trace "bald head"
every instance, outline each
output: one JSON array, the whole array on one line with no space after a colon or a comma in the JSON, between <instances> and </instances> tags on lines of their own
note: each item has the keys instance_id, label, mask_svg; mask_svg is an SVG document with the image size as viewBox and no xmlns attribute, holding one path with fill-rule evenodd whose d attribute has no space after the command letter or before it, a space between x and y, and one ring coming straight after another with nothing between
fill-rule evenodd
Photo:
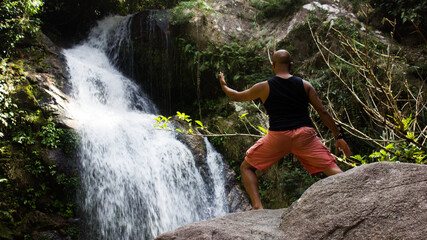
<instances>
[{"instance_id":1,"label":"bald head","mask_svg":"<svg viewBox=\"0 0 427 240\"><path fill-rule=\"evenodd\" d=\"M290 53L286 50L282 50L284 49L276 51L273 55L273 60L272 58L273 64L273 71L276 73L274 74L285 73L289 73L290 70L293 63L292 64Z\"/></svg>"},{"instance_id":2,"label":"bald head","mask_svg":"<svg viewBox=\"0 0 427 240\"><path fill-rule=\"evenodd\" d=\"M291 63L291 58L290 53L286 50L279 50L275 52L273 56L273 63L280 65L286 65L290 63Z\"/></svg>"}]
</instances>

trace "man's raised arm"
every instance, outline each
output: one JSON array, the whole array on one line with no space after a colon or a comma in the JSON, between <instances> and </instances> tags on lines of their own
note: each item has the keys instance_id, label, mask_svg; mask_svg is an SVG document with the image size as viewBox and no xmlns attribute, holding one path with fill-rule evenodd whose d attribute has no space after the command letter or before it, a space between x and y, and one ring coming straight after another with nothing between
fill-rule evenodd
<instances>
[{"instance_id":1,"label":"man's raised arm","mask_svg":"<svg viewBox=\"0 0 427 240\"><path fill-rule=\"evenodd\" d=\"M254 100L260 97L263 102L267 99L269 89L268 82L264 81L256 84L250 88L241 92L235 90L227 86L226 82L224 78L224 75L221 71L219 74L219 81L222 89L225 93L231 100L240 102Z\"/></svg>"}]
</instances>

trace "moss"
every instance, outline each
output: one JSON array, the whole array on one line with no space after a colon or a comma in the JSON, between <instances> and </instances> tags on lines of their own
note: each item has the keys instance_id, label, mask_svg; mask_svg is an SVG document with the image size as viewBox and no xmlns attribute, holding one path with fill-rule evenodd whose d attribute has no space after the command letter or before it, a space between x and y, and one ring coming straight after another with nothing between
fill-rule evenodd
<instances>
[{"instance_id":1,"label":"moss","mask_svg":"<svg viewBox=\"0 0 427 240\"><path fill-rule=\"evenodd\" d=\"M19 85L17 86L15 92L13 96L15 102L19 105L22 110L35 111L40 108L39 107L38 103L33 93L33 88L28 82L24 81Z\"/></svg>"}]
</instances>

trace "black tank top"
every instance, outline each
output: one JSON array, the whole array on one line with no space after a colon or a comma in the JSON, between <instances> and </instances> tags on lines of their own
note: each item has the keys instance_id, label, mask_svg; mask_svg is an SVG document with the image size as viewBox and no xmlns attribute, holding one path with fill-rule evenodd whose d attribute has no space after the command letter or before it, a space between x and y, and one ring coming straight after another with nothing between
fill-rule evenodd
<instances>
[{"instance_id":1,"label":"black tank top","mask_svg":"<svg viewBox=\"0 0 427 240\"><path fill-rule=\"evenodd\" d=\"M304 89L302 79L298 77L293 76L287 79L279 78L281 77L274 76L268 80L270 91L269 95L264 104L269 116L269 130L274 131L282 131L291 130L306 126L313 127L313 125L308 112L308 106L309 100Z\"/></svg>"}]
</instances>

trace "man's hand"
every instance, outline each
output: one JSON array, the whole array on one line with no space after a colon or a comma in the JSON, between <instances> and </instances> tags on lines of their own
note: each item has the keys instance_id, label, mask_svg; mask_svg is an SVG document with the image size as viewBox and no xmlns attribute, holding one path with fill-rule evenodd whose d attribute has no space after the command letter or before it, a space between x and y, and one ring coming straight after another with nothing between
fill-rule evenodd
<instances>
[{"instance_id":1,"label":"man's hand","mask_svg":"<svg viewBox=\"0 0 427 240\"><path fill-rule=\"evenodd\" d=\"M336 146L335 152L336 156L338 154L338 150L342 150L344 153L346 157L350 157L351 155L351 151L348 145L345 140L341 138L342 139L337 139L335 144Z\"/></svg>"},{"instance_id":2,"label":"man's hand","mask_svg":"<svg viewBox=\"0 0 427 240\"><path fill-rule=\"evenodd\" d=\"M226 82L224 78L224 75L221 71L218 76L219 76L219 79L221 87L225 86L226 84Z\"/></svg>"}]
</instances>

